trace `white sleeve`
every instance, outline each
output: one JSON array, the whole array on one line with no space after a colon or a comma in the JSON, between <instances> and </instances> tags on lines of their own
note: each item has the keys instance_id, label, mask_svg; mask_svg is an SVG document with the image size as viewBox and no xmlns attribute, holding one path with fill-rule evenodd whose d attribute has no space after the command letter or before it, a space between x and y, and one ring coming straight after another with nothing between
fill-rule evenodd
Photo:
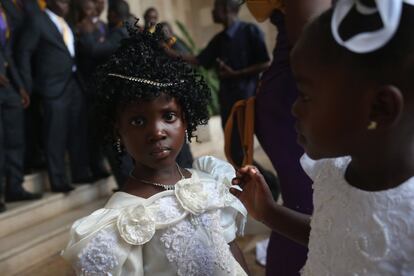
<instances>
[{"instance_id":1,"label":"white sleeve","mask_svg":"<svg viewBox=\"0 0 414 276\"><path fill-rule=\"evenodd\" d=\"M314 180L317 173L316 171L317 169L317 162L319 162L312 159L306 154L305 154L301 157L300 162L302 167L306 174L313 180Z\"/></svg>"},{"instance_id":2,"label":"white sleeve","mask_svg":"<svg viewBox=\"0 0 414 276\"><path fill-rule=\"evenodd\" d=\"M236 237L236 236L238 229L236 222L237 211L235 209L227 207L228 208L225 208L221 209L221 216L220 223L223 230L223 235L226 242L227 243L229 243L233 241Z\"/></svg>"},{"instance_id":3,"label":"white sleeve","mask_svg":"<svg viewBox=\"0 0 414 276\"><path fill-rule=\"evenodd\" d=\"M305 154L301 157L300 162L303 169L310 178L314 181L320 174L323 169L327 167L332 167L338 158L334 159L331 158L316 160L311 159L307 154Z\"/></svg>"},{"instance_id":4,"label":"white sleeve","mask_svg":"<svg viewBox=\"0 0 414 276\"><path fill-rule=\"evenodd\" d=\"M194 169L199 170L209 175L216 180L217 190L225 191L223 194L219 193L218 197L224 196L223 197L225 203L223 208L221 208L221 212L220 223L223 230L223 235L227 243L231 242L235 239L237 234L243 235L245 222L246 224L247 211L241 202L228 191L231 185L231 181L235 176L235 170L232 165L227 162L211 156L205 156L199 158L194 161L193 166Z\"/></svg>"},{"instance_id":5,"label":"white sleeve","mask_svg":"<svg viewBox=\"0 0 414 276\"><path fill-rule=\"evenodd\" d=\"M116 224L116 218L119 211L112 209L99 209L92 214L75 222L72 227L70 233L70 239L66 249L63 250L62 255L67 261L71 263L77 275L127 275L126 270L134 275L143 275L142 250L142 246L133 246L134 254L131 254L131 245L125 242L120 236ZM134 258L132 263L130 258Z\"/></svg>"},{"instance_id":6,"label":"white sleeve","mask_svg":"<svg viewBox=\"0 0 414 276\"><path fill-rule=\"evenodd\" d=\"M231 181L235 176L235 170L231 164L225 161L216 158L212 156L204 156L197 159L193 162L193 169L199 170L208 174L214 177L218 181L225 179L227 179L227 181Z\"/></svg>"}]
</instances>

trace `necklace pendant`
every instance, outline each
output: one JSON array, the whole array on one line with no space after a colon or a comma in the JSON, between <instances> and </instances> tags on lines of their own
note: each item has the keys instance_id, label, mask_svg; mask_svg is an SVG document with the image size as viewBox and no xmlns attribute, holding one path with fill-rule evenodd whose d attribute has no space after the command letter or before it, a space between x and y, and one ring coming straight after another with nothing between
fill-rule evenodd
<instances>
[{"instance_id":1,"label":"necklace pendant","mask_svg":"<svg viewBox=\"0 0 414 276\"><path fill-rule=\"evenodd\" d=\"M165 185L163 188L166 190L175 190L175 185Z\"/></svg>"},{"instance_id":2,"label":"necklace pendant","mask_svg":"<svg viewBox=\"0 0 414 276\"><path fill-rule=\"evenodd\" d=\"M156 186L160 187L168 191L173 190L175 190L175 185L169 185L153 182L141 179L136 178L133 174L133 171L130 171L129 176L130 177L135 180L140 182ZM176 166L179 173L181 177L180 181L181 180L185 179L185 177L182 173L180 168L178 164L176 162Z\"/></svg>"}]
</instances>

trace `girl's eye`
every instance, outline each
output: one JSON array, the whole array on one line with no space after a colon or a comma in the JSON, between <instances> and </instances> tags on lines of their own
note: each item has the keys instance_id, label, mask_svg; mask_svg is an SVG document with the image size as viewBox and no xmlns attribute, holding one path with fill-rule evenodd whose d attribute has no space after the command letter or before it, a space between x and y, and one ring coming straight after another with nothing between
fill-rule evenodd
<instances>
[{"instance_id":1,"label":"girl's eye","mask_svg":"<svg viewBox=\"0 0 414 276\"><path fill-rule=\"evenodd\" d=\"M166 121L171 122L175 121L175 120L177 117L175 113L173 112L169 112L165 113L164 117Z\"/></svg>"},{"instance_id":2,"label":"girl's eye","mask_svg":"<svg viewBox=\"0 0 414 276\"><path fill-rule=\"evenodd\" d=\"M144 119L142 118L135 118L131 120L131 125L136 126L143 126L144 124Z\"/></svg>"}]
</instances>

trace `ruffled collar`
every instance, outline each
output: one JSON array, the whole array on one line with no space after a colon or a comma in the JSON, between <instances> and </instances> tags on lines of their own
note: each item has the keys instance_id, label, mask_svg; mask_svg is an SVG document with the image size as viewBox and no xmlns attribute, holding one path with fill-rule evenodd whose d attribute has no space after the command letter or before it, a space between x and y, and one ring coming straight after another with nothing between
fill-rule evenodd
<instances>
[{"instance_id":1,"label":"ruffled collar","mask_svg":"<svg viewBox=\"0 0 414 276\"><path fill-rule=\"evenodd\" d=\"M224 177L217 180L207 174L193 170L190 170L192 174L191 177L178 181L174 191L163 191L152 196L147 199L122 192L115 193L105 206L106 209L118 209L120 212L116 220L116 224L121 237L128 243L132 245L141 245L147 243L154 235L156 231L181 220L189 214L195 215L199 215L207 211L231 206L241 213L245 217L247 212L243 205L229 191L230 185L230 181ZM174 196L182 210L180 215L167 221L161 223L156 221L157 204L152 204L162 197Z\"/></svg>"}]
</instances>

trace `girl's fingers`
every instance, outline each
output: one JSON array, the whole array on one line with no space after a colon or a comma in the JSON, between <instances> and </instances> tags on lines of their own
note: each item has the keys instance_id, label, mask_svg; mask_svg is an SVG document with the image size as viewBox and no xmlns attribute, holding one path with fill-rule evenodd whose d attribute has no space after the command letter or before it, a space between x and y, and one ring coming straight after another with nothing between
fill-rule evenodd
<instances>
[{"instance_id":1,"label":"girl's fingers","mask_svg":"<svg viewBox=\"0 0 414 276\"><path fill-rule=\"evenodd\" d=\"M249 175L251 170L255 171L259 171L258 170L255 166L248 165L243 167L238 170L237 169L236 175L241 178L247 175Z\"/></svg>"},{"instance_id":2,"label":"girl's fingers","mask_svg":"<svg viewBox=\"0 0 414 276\"><path fill-rule=\"evenodd\" d=\"M267 183L260 171L255 167L250 167L248 173L249 176L252 181L253 182L261 189L268 190L270 191Z\"/></svg>"},{"instance_id":3,"label":"girl's fingers","mask_svg":"<svg viewBox=\"0 0 414 276\"><path fill-rule=\"evenodd\" d=\"M253 167L254 168L250 168L248 172L249 176L253 179L257 181L265 182L265 180L263 176L257 168Z\"/></svg>"},{"instance_id":4,"label":"girl's fingers","mask_svg":"<svg viewBox=\"0 0 414 276\"><path fill-rule=\"evenodd\" d=\"M256 186L258 189L262 194L266 194L268 197L272 198L272 195L269 187L263 175L258 171L256 173L252 172L252 176L251 176L254 181L252 182L255 182Z\"/></svg>"},{"instance_id":5,"label":"girl's fingers","mask_svg":"<svg viewBox=\"0 0 414 276\"><path fill-rule=\"evenodd\" d=\"M260 173L256 167L252 166L246 166L241 168L237 171L236 176L237 177L233 178L232 182L234 185L238 185L242 187L242 188L253 180L257 180L256 179L255 175L259 173Z\"/></svg>"},{"instance_id":6,"label":"girl's fingers","mask_svg":"<svg viewBox=\"0 0 414 276\"><path fill-rule=\"evenodd\" d=\"M244 190L238 185L233 185L229 188L237 190L241 192Z\"/></svg>"},{"instance_id":7,"label":"girl's fingers","mask_svg":"<svg viewBox=\"0 0 414 276\"><path fill-rule=\"evenodd\" d=\"M230 193L232 193L235 197L239 198L242 192L232 187L230 189Z\"/></svg>"},{"instance_id":8,"label":"girl's fingers","mask_svg":"<svg viewBox=\"0 0 414 276\"><path fill-rule=\"evenodd\" d=\"M232 184L235 185L239 185L241 181L239 177L236 177L232 179Z\"/></svg>"},{"instance_id":9,"label":"girl's fingers","mask_svg":"<svg viewBox=\"0 0 414 276\"><path fill-rule=\"evenodd\" d=\"M254 167L249 165L248 165L246 166L245 166L239 169L238 171L243 174L247 173L247 172L249 169L250 168Z\"/></svg>"},{"instance_id":10,"label":"girl's fingers","mask_svg":"<svg viewBox=\"0 0 414 276\"><path fill-rule=\"evenodd\" d=\"M244 184L240 178L237 177L232 179L232 187L231 185L230 189L235 189L240 191L241 193L243 190L243 188L245 184Z\"/></svg>"}]
</instances>

